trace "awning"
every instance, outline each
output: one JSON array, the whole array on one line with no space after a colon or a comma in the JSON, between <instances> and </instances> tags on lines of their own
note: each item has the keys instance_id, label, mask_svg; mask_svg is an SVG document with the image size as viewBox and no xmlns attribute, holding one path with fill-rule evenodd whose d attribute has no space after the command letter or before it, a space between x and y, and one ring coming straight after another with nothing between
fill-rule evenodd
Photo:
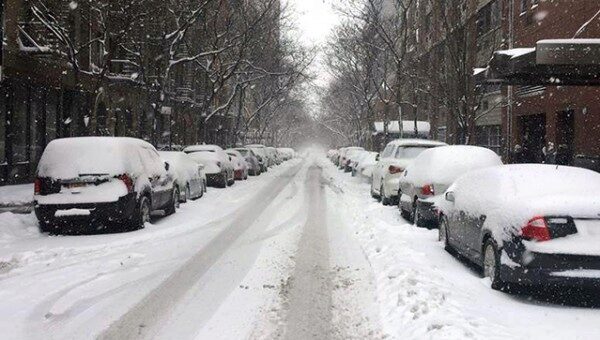
<instances>
[{"instance_id":1,"label":"awning","mask_svg":"<svg viewBox=\"0 0 600 340\"><path fill-rule=\"evenodd\" d=\"M476 84L489 84L522 85L600 86L600 39L556 39L554 40L542 40L537 43L535 48L520 48L495 52L485 71L478 70L474 73Z\"/></svg>"}]
</instances>

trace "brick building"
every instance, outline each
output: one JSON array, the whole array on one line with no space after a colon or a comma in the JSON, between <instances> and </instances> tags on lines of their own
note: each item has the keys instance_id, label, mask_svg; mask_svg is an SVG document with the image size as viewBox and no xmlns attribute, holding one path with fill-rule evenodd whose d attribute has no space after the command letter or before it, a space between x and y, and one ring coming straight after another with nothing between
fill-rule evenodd
<instances>
[{"instance_id":1,"label":"brick building","mask_svg":"<svg viewBox=\"0 0 600 340\"><path fill-rule=\"evenodd\" d=\"M554 144L557 150L557 161L563 164L577 165L600 169L600 87L558 86L514 86L504 87L503 92L513 97L512 105L503 108L503 136L505 140L505 156L509 157L517 144L524 149L524 162L539 162L543 160L542 148L550 142ZM535 47L536 42L543 39L600 38L600 19L592 20L582 32L577 33L600 9L600 3L596 0L561 1L514 0L505 2L504 14L507 18L504 33L511 48L526 47Z\"/></svg>"}]
</instances>

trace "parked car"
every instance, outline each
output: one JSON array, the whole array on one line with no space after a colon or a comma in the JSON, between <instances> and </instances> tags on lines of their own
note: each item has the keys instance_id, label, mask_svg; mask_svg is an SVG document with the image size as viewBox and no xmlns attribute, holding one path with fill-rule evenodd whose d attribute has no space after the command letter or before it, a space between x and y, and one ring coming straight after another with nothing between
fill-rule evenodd
<instances>
[{"instance_id":1,"label":"parked car","mask_svg":"<svg viewBox=\"0 0 600 340\"><path fill-rule=\"evenodd\" d=\"M278 156L276 149L273 147L266 147L266 151L268 155L269 158L271 159L272 165L277 165L281 164L281 161Z\"/></svg>"},{"instance_id":2,"label":"parked car","mask_svg":"<svg viewBox=\"0 0 600 340\"><path fill-rule=\"evenodd\" d=\"M159 154L163 160L169 164L171 169L175 176L175 181L180 189L180 202L183 203L190 199L197 199L203 196L207 186L206 180L206 176L204 172L204 165L200 164L183 152L175 151L160 151Z\"/></svg>"},{"instance_id":3,"label":"parked car","mask_svg":"<svg viewBox=\"0 0 600 340\"><path fill-rule=\"evenodd\" d=\"M328 151L327 156L330 161L336 165L337 159L339 156L339 150L335 149L332 149Z\"/></svg>"},{"instance_id":4,"label":"parked car","mask_svg":"<svg viewBox=\"0 0 600 340\"><path fill-rule=\"evenodd\" d=\"M249 148L235 148L244 158L248 165L249 171L249 176L259 176L262 172L262 168L260 160L259 162L259 157L255 154L253 150Z\"/></svg>"},{"instance_id":5,"label":"parked car","mask_svg":"<svg viewBox=\"0 0 600 340\"><path fill-rule=\"evenodd\" d=\"M365 150L363 149L351 149L346 152L345 160L346 158L346 164L343 169L344 169L344 172L352 172L352 164L359 158L361 154L365 152Z\"/></svg>"},{"instance_id":6,"label":"parked car","mask_svg":"<svg viewBox=\"0 0 600 340\"><path fill-rule=\"evenodd\" d=\"M34 208L42 232L76 232L89 230L96 225L118 224L123 230L143 228L153 210L164 210L167 215L174 213L179 205L180 189L169 171L170 163L163 162L155 148L150 144L139 139L118 137L79 137L52 140L43 152L38 167L34 184Z\"/></svg>"},{"instance_id":7,"label":"parked car","mask_svg":"<svg viewBox=\"0 0 600 340\"><path fill-rule=\"evenodd\" d=\"M502 165L502 161L498 155L489 149L476 146L455 145L434 148L423 151L406 169L401 177L399 186L400 190L399 208L403 217L421 227L438 228L438 214L433 202L432 198L443 194L457 178L464 174L477 169Z\"/></svg>"},{"instance_id":8,"label":"parked car","mask_svg":"<svg viewBox=\"0 0 600 340\"><path fill-rule=\"evenodd\" d=\"M226 152L231 158L231 161L234 167L234 176L235 180L247 180L249 172L249 167L243 155L238 151L234 149L227 149Z\"/></svg>"},{"instance_id":9,"label":"parked car","mask_svg":"<svg viewBox=\"0 0 600 340\"><path fill-rule=\"evenodd\" d=\"M378 153L369 151L364 151L357 160L353 162L352 167L352 175L355 176L371 179L372 175L372 171L377 162L377 157Z\"/></svg>"},{"instance_id":10,"label":"parked car","mask_svg":"<svg viewBox=\"0 0 600 340\"><path fill-rule=\"evenodd\" d=\"M340 155L338 165L339 169L347 170L346 169L347 166L348 168L350 161L349 163L348 157L347 157L349 153L353 153L357 151L362 151L365 149L361 147L346 147L341 149L340 150Z\"/></svg>"},{"instance_id":11,"label":"parked car","mask_svg":"<svg viewBox=\"0 0 600 340\"><path fill-rule=\"evenodd\" d=\"M234 174L234 168L229 156L224 151L221 147L214 145L196 145L192 146L189 146L184 149L184 152L197 162L204 165L204 170L206 174L208 184L220 188L225 188L228 186L233 185L235 181Z\"/></svg>"},{"instance_id":12,"label":"parked car","mask_svg":"<svg viewBox=\"0 0 600 340\"><path fill-rule=\"evenodd\" d=\"M294 149L290 148L277 148L278 152L283 156L283 160L285 161L293 159L295 157L295 153Z\"/></svg>"},{"instance_id":13,"label":"parked car","mask_svg":"<svg viewBox=\"0 0 600 340\"><path fill-rule=\"evenodd\" d=\"M435 141L414 139L399 139L389 143L381 154L376 165L373 170L371 185L371 194L374 198L378 198L384 205L396 204L398 198L399 180L407 166L422 152L428 149L446 145L445 143Z\"/></svg>"},{"instance_id":14,"label":"parked car","mask_svg":"<svg viewBox=\"0 0 600 340\"><path fill-rule=\"evenodd\" d=\"M251 144L253 145L247 145L246 148L250 149L254 152L258 159L261 165L261 172L267 172L269 167L273 166L272 159L268 156L265 145L255 144Z\"/></svg>"},{"instance_id":15,"label":"parked car","mask_svg":"<svg viewBox=\"0 0 600 340\"><path fill-rule=\"evenodd\" d=\"M445 193L445 198L438 203L443 213L438 236L447 249L456 251L483 269L483 275L490 278L494 289L506 289L513 285L530 285L589 286L600 289L600 228L600 174L586 169L552 165L530 164L519 164L494 167L470 172L459 178Z\"/></svg>"}]
</instances>

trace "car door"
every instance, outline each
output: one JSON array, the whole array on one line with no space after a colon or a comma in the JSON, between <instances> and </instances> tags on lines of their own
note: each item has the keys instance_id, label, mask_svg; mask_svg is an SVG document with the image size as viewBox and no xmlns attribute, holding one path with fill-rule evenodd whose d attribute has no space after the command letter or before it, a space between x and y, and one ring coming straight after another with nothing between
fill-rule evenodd
<instances>
[{"instance_id":1,"label":"car door","mask_svg":"<svg viewBox=\"0 0 600 340\"><path fill-rule=\"evenodd\" d=\"M466 231L465 224L466 216L466 212L452 208L446 216L448 222L447 229L448 239L450 244L458 251L463 254L468 254L467 248L465 247Z\"/></svg>"},{"instance_id":2,"label":"car door","mask_svg":"<svg viewBox=\"0 0 600 340\"><path fill-rule=\"evenodd\" d=\"M465 214L463 222L464 226L465 236L464 241L464 245L468 253L468 255L473 261L477 261L481 255L482 247L480 243L481 236L483 225L486 219L485 215L474 216Z\"/></svg>"},{"instance_id":3,"label":"car door","mask_svg":"<svg viewBox=\"0 0 600 340\"><path fill-rule=\"evenodd\" d=\"M409 166L403 173L400 180L399 191L398 196L399 194L400 203L405 211L410 211L411 207L411 203L407 201L403 201L401 195L405 195L409 197L413 197L414 186L409 179L408 174L413 171Z\"/></svg>"},{"instance_id":4,"label":"car door","mask_svg":"<svg viewBox=\"0 0 600 340\"><path fill-rule=\"evenodd\" d=\"M152 191L152 201L153 209L158 209L165 206L171 198L172 180L164 167L164 163L156 151L148 148L143 148L143 152L145 153L144 161L148 170Z\"/></svg>"},{"instance_id":5,"label":"car door","mask_svg":"<svg viewBox=\"0 0 600 340\"><path fill-rule=\"evenodd\" d=\"M381 155L380 159L374 169L373 173L373 186L375 190L379 191L382 183L382 179L384 176L391 161L392 157L395 153L396 147L393 145L388 145L384 150Z\"/></svg>"}]
</instances>

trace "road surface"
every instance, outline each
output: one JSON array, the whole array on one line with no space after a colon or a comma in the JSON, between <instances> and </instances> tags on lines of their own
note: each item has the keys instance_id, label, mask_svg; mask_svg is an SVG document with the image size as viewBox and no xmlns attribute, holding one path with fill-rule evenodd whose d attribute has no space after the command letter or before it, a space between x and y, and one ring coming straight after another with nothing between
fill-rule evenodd
<instances>
[{"instance_id":1,"label":"road surface","mask_svg":"<svg viewBox=\"0 0 600 340\"><path fill-rule=\"evenodd\" d=\"M281 165L260 176L222 190L212 189L202 199L184 204L177 214L155 220L143 230L129 233L83 236L49 236L38 233L34 215L0 214L0 333L3 339L408 339L570 338L591 339L600 334L600 313L596 306L571 305L566 307L555 301L544 301L532 296L511 296L493 291L478 272L446 253L436 238L436 233L408 225L393 207L384 207L370 198L368 184L339 171L321 155L314 154Z\"/></svg>"}]
</instances>

